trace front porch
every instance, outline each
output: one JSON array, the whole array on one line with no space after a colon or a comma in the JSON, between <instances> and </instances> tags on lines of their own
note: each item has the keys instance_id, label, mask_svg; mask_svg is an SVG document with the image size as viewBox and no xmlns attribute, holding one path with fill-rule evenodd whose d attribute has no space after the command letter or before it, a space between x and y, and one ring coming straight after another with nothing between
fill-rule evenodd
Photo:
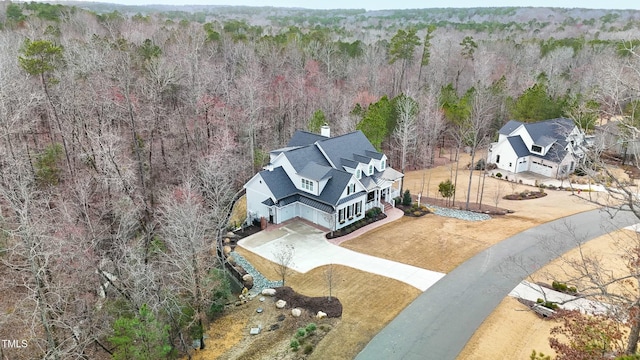
<instances>
[{"instance_id":1,"label":"front porch","mask_svg":"<svg viewBox=\"0 0 640 360\"><path fill-rule=\"evenodd\" d=\"M375 189L367 193L367 199L365 205L365 211L369 210L376 207L382 209L384 213L389 206L384 206L389 204L391 208L395 207L395 198L400 196L400 189L391 186L381 189Z\"/></svg>"}]
</instances>

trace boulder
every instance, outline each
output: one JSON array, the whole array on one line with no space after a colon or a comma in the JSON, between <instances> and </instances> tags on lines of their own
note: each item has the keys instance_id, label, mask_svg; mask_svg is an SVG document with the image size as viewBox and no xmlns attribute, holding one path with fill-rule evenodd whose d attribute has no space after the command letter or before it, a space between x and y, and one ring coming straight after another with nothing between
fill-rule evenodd
<instances>
[{"instance_id":1,"label":"boulder","mask_svg":"<svg viewBox=\"0 0 640 360\"><path fill-rule=\"evenodd\" d=\"M318 311L316 315L317 320L318 319L322 319L327 317L327 314L321 311Z\"/></svg>"},{"instance_id":2,"label":"boulder","mask_svg":"<svg viewBox=\"0 0 640 360\"><path fill-rule=\"evenodd\" d=\"M236 261L234 257L233 256L230 256L227 258L227 262L233 266L234 265L236 265Z\"/></svg>"},{"instance_id":3,"label":"boulder","mask_svg":"<svg viewBox=\"0 0 640 360\"><path fill-rule=\"evenodd\" d=\"M278 300L275 305L277 309L283 309L286 305L286 301L282 300ZM326 317L326 314L325 315Z\"/></svg>"},{"instance_id":4,"label":"boulder","mask_svg":"<svg viewBox=\"0 0 640 360\"><path fill-rule=\"evenodd\" d=\"M291 310L291 313L293 317L300 317L302 313L301 309L295 308Z\"/></svg>"},{"instance_id":5,"label":"boulder","mask_svg":"<svg viewBox=\"0 0 640 360\"><path fill-rule=\"evenodd\" d=\"M276 290L275 289L267 288L262 290L261 294L267 296L275 296L276 292Z\"/></svg>"},{"instance_id":6,"label":"boulder","mask_svg":"<svg viewBox=\"0 0 640 360\"><path fill-rule=\"evenodd\" d=\"M225 256L226 257L230 254L232 250L231 247L227 245L223 247L223 253Z\"/></svg>"},{"instance_id":7,"label":"boulder","mask_svg":"<svg viewBox=\"0 0 640 360\"><path fill-rule=\"evenodd\" d=\"M253 286L254 280L251 274L246 274L242 276L243 284L246 288L252 288Z\"/></svg>"},{"instance_id":8,"label":"boulder","mask_svg":"<svg viewBox=\"0 0 640 360\"><path fill-rule=\"evenodd\" d=\"M230 242L230 237L229 239L228 237L224 239L224 244L230 244L231 240Z\"/></svg>"}]
</instances>

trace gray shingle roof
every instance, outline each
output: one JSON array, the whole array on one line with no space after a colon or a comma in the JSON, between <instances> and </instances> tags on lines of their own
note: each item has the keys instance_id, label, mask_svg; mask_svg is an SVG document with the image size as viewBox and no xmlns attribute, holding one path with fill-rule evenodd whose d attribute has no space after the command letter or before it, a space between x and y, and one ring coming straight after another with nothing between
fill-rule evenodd
<instances>
[{"instance_id":1,"label":"gray shingle roof","mask_svg":"<svg viewBox=\"0 0 640 360\"><path fill-rule=\"evenodd\" d=\"M525 124L526 129L535 143L541 145L547 140L544 140L545 137L557 140L564 140L572 129L575 127L573 120L565 118L559 118L538 122ZM549 145L548 140L546 145Z\"/></svg>"},{"instance_id":2,"label":"gray shingle roof","mask_svg":"<svg viewBox=\"0 0 640 360\"><path fill-rule=\"evenodd\" d=\"M319 181L327 177L329 173L332 169L331 167L327 166L320 165L314 162L308 162L302 170L298 172L298 175L312 180Z\"/></svg>"},{"instance_id":3,"label":"gray shingle roof","mask_svg":"<svg viewBox=\"0 0 640 360\"><path fill-rule=\"evenodd\" d=\"M284 153L289 160L289 161L294 168L296 172L300 172L307 164L311 163L315 163L319 165L324 166L330 167L330 164L328 163L323 155L315 145L310 145L288 151Z\"/></svg>"},{"instance_id":4,"label":"gray shingle roof","mask_svg":"<svg viewBox=\"0 0 640 360\"><path fill-rule=\"evenodd\" d=\"M505 135L509 135L521 125L524 123L517 121L513 120L509 120L499 131L499 134Z\"/></svg>"},{"instance_id":5,"label":"gray shingle roof","mask_svg":"<svg viewBox=\"0 0 640 360\"><path fill-rule=\"evenodd\" d=\"M351 160L342 158L341 160L340 158L340 165L343 165L341 166L346 167L354 169L358 166L358 162L356 161ZM338 164L335 165L338 166Z\"/></svg>"},{"instance_id":6,"label":"gray shingle roof","mask_svg":"<svg viewBox=\"0 0 640 360\"><path fill-rule=\"evenodd\" d=\"M381 160L383 156L383 154L378 152L374 151L365 150L365 154L366 156L377 160Z\"/></svg>"},{"instance_id":7,"label":"gray shingle roof","mask_svg":"<svg viewBox=\"0 0 640 360\"><path fill-rule=\"evenodd\" d=\"M318 141L327 139L328 138L321 135L300 130L297 130L294 134L288 143L286 147L299 146L304 146L312 144Z\"/></svg>"},{"instance_id":8,"label":"gray shingle roof","mask_svg":"<svg viewBox=\"0 0 640 360\"><path fill-rule=\"evenodd\" d=\"M323 151L334 165L339 166L342 158L355 161L354 154L365 156L367 151L378 153L376 150L362 132L358 130L354 132L339 136L330 138L324 138L324 140L318 141L318 145L322 148Z\"/></svg>"},{"instance_id":9,"label":"gray shingle roof","mask_svg":"<svg viewBox=\"0 0 640 360\"><path fill-rule=\"evenodd\" d=\"M550 149L542 159L543 159L555 162L559 162L563 160L567 153L567 151L560 145L556 143L552 145Z\"/></svg>"},{"instance_id":10,"label":"gray shingle roof","mask_svg":"<svg viewBox=\"0 0 640 360\"><path fill-rule=\"evenodd\" d=\"M530 152L526 145L520 136L511 136L507 138L507 139L518 157L524 157L530 155Z\"/></svg>"},{"instance_id":11,"label":"gray shingle roof","mask_svg":"<svg viewBox=\"0 0 640 360\"><path fill-rule=\"evenodd\" d=\"M366 193L365 191L361 191L356 193L355 193L348 196L339 200L338 205L342 204L355 199L362 196L366 195Z\"/></svg>"},{"instance_id":12,"label":"gray shingle roof","mask_svg":"<svg viewBox=\"0 0 640 360\"><path fill-rule=\"evenodd\" d=\"M260 175L273 194L277 201L278 200L296 193L298 191L282 167L277 167L271 171L267 170L260 171Z\"/></svg>"}]
</instances>

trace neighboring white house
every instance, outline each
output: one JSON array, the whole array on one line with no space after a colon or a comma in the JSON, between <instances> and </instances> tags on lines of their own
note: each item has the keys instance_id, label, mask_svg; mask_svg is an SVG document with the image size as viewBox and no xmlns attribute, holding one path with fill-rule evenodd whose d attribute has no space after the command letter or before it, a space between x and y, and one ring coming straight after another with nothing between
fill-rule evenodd
<instances>
[{"instance_id":1,"label":"neighboring white house","mask_svg":"<svg viewBox=\"0 0 640 360\"><path fill-rule=\"evenodd\" d=\"M322 135L297 130L285 148L270 151L270 163L244 185L246 191L248 220L252 221L264 217L271 223L277 224L296 217L303 218L330 230L337 230L363 218L366 210L376 207L384 208L385 203L392 203L394 197L400 196L400 190L403 174L387 166L387 156L376 151L362 132L358 131L335 137L330 137L328 126L322 128Z\"/></svg>"},{"instance_id":2,"label":"neighboring white house","mask_svg":"<svg viewBox=\"0 0 640 360\"><path fill-rule=\"evenodd\" d=\"M574 124L573 120L565 118L559 118L533 123L524 123L511 120L500 129L498 141L491 144L488 156L488 163L496 164L497 168L516 173L531 171L552 178L562 178L574 171L576 166L581 162L584 157L585 133Z\"/></svg>"}]
</instances>

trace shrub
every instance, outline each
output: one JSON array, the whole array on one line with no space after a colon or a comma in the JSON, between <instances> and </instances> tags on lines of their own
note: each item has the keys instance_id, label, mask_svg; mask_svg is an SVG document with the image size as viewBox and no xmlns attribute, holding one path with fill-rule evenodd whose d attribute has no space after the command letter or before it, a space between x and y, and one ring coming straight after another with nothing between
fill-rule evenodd
<instances>
[{"instance_id":1,"label":"shrub","mask_svg":"<svg viewBox=\"0 0 640 360\"><path fill-rule=\"evenodd\" d=\"M298 338L301 338L306 336L306 332L304 328L299 328L297 331L295 336Z\"/></svg>"},{"instance_id":2,"label":"shrub","mask_svg":"<svg viewBox=\"0 0 640 360\"><path fill-rule=\"evenodd\" d=\"M503 176L499 171L495 176L498 178L502 178Z\"/></svg>"},{"instance_id":3,"label":"shrub","mask_svg":"<svg viewBox=\"0 0 640 360\"><path fill-rule=\"evenodd\" d=\"M305 329L307 333L311 334L312 333L317 329L317 327L315 323L309 323L306 327Z\"/></svg>"},{"instance_id":4,"label":"shrub","mask_svg":"<svg viewBox=\"0 0 640 360\"><path fill-rule=\"evenodd\" d=\"M405 206L410 206L412 203L411 195L409 190L405 190L404 195L403 193L402 204Z\"/></svg>"},{"instance_id":5,"label":"shrub","mask_svg":"<svg viewBox=\"0 0 640 360\"><path fill-rule=\"evenodd\" d=\"M366 211L365 216L368 218L374 218L378 216L378 215L382 213L382 211L379 207L375 207Z\"/></svg>"},{"instance_id":6,"label":"shrub","mask_svg":"<svg viewBox=\"0 0 640 360\"><path fill-rule=\"evenodd\" d=\"M485 160L483 159L479 159L481 160L478 160L475 166L475 170L485 170L486 166Z\"/></svg>"},{"instance_id":7,"label":"shrub","mask_svg":"<svg viewBox=\"0 0 640 360\"><path fill-rule=\"evenodd\" d=\"M304 348L304 354L309 354L313 352L313 346L311 344L307 344Z\"/></svg>"},{"instance_id":8,"label":"shrub","mask_svg":"<svg viewBox=\"0 0 640 360\"><path fill-rule=\"evenodd\" d=\"M292 339L290 342L290 347L295 351L297 351L300 345L300 344L297 339Z\"/></svg>"}]
</instances>

